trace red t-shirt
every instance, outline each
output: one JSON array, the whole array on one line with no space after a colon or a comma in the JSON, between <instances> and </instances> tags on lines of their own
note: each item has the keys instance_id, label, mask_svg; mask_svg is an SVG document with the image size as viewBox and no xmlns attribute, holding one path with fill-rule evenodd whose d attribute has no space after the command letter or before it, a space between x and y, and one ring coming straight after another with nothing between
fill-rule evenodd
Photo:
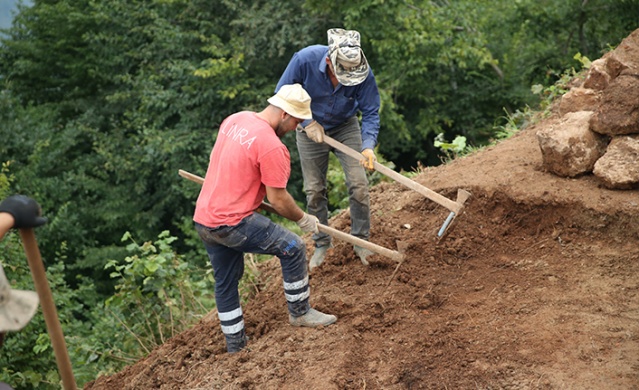
<instances>
[{"instance_id":1,"label":"red t-shirt","mask_svg":"<svg viewBox=\"0 0 639 390\"><path fill-rule=\"evenodd\" d=\"M193 220L208 227L215 227L223 225L234 226L258 208L266 194L266 186L277 188L286 188L290 173L290 156L288 150L270 125L253 112L243 111L227 117L221 124L216 141L210 156L210 160L204 182L197 201Z\"/></svg>"}]
</instances>

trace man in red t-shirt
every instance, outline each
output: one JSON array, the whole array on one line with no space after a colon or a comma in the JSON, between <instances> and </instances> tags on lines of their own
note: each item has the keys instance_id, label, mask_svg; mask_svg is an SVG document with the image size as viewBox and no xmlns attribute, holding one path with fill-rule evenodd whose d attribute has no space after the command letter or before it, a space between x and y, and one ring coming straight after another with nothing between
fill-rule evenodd
<instances>
[{"instance_id":1,"label":"man in red t-shirt","mask_svg":"<svg viewBox=\"0 0 639 390\"><path fill-rule=\"evenodd\" d=\"M247 111L240 112L227 117L221 124L215 144L211 153L209 165L202 188L197 201L194 219L196 229L204 244L214 270L216 305L228 352L237 352L246 346L246 335L238 288L238 284L244 272L244 252L276 255L280 260L283 275L285 296L289 312L289 321L292 325L313 327L332 324L338 319L334 316L322 313L310 307L309 300L310 293L304 241L296 234L274 223L256 211L266 196L269 202L280 215L296 222L304 232L318 232L318 219L306 213L298 206L286 189L290 171L290 154L280 138L293 130L304 120L312 118L310 107L311 98L299 84L284 85L276 95L268 99L269 105L259 113Z\"/></svg>"}]
</instances>

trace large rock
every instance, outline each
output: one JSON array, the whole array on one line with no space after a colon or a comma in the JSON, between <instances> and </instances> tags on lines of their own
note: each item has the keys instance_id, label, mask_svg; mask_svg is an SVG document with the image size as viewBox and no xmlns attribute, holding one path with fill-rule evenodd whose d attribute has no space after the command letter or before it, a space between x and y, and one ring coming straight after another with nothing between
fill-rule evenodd
<instances>
[{"instance_id":1,"label":"large rock","mask_svg":"<svg viewBox=\"0 0 639 390\"><path fill-rule=\"evenodd\" d=\"M562 96L559 107L560 115L565 115L566 113L582 111L594 111L597 109L601 93L591 89L575 87Z\"/></svg>"},{"instance_id":2,"label":"large rock","mask_svg":"<svg viewBox=\"0 0 639 390\"><path fill-rule=\"evenodd\" d=\"M622 136L614 137L610 143L605 154L596 162L593 171L594 175L600 179L608 189L630 189L639 187L639 134L632 136Z\"/></svg>"},{"instance_id":3,"label":"large rock","mask_svg":"<svg viewBox=\"0 0 639 390\"><path fill-rule=\"evenodd\" d=\"M542 154L543 167L554 174L565 177L572 177L592 171L596 161L606 152L607 138L589 130L589 122L593 115L593 111L581 111L566 114L559 123L541 130L536 134Z\"/></svg>"},{"instance_id":4,"label":"large rock","mask_svg":"<svg viewBox=\"0 0 639 390\"><path fill-rule=\"evenodd\" d=\"M614 79L626 69L635 70L635 71L639 70L639 29L637 29L624 39L616 49L611 52L607 53L604 57L606 60L607 73Z\"/></svg>"},{"instance_id":5,"label":"large rock","mask_svg":"<svg viewBox=\"0 0 639 390\"><path fill-rule=\"evenodd\" d=\"M602 93L598 107L590 122L591 128L595 132L606 135L623 135L639 133L639 70L633 71L626 69L616 78L611 83Z\"/></svg>"},{"instance_id":6,"label":"large rock","mask_svg":"<svg viewBox=\"0 0 639 390\"><path fill-rule=\"evenodd\" d=\"M606 64L607 60L603 58L601 58L592 62L582 86L585 88L600 91L604 90L610 83L611 77L608 72Z\"/></svg>"}]
</instances>

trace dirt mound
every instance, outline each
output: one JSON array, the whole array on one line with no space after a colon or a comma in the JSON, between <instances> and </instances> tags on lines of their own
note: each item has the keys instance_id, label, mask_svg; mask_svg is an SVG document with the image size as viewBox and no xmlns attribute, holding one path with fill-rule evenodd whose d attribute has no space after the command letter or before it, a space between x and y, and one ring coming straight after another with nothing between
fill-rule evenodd
<instances>
[{"instance_id":1,"label":"dirt mound","mask_svg":"<svg viewBox=\"0 0 639 390\"><path fill-rule=\"evenodd\" d=\"M277 258L262 265L262 289L244 309L250 350L232 355L225 354L224 341L215 315L165 343L141 361L112 376L99 378L84 389L302 389L394 389L417 388L442 389L486 388L517 389L638 389L639 381L639 191L615 191L604 189L592 175L568 180L542 171L541 153L534 135L540 126L550 125L557 115L501 143L441 167L425 169L415 180L454 200L457 187L469 190L473 195L455 227L444 242L437 244L434 237L449 211L397 183L383 183L372 189L372 242L395 250L399 240L408 244L406 260L401 264L376 255L368 268L357 260L350 245L336 241L324 264L311 275L312 306L338 316L338 324L322 329L302 329L289 326ZM348 232L349 217L345 211L330 222L333 227Z\"/></svg>"}]
</instances>

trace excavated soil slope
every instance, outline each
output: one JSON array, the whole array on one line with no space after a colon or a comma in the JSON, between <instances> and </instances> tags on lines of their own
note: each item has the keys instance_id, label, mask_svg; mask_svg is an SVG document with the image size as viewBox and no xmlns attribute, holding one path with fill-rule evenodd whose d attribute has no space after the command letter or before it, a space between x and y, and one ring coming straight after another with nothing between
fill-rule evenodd
<instances>
[{"instance_id":1,"label":"excavated soil slope","mask_svg":"<svg viewBox=\"0 0 639 390\"><path fill-rule=\"evenodd\" d=\"M354 257L351 246L337 240L323 265L311 275L312 306L340 317L336 324L319 330L289 327L278 260L274 259L261 266L261 290L244 308L250 350L228 356L217 320L213 315L173 338L135 364L114 375L97 379L84 388L93 390L132 389L618 389L639 389L639 191L607 191L592 175L568 180L543 171L535 131L557 119L552 117L503 142L443 166L427 169L414 180L454 200L459 187L474 194L448 237L438 245L434 237L449 211L398 183L386 182L372 188L372 242L396 250L398 240L407 244L406 259L398 268L395 261L376 255L367 268ZM350 226L346 211L332 220L330 225L346 232Z\"/></svg>"}]
</instances>

